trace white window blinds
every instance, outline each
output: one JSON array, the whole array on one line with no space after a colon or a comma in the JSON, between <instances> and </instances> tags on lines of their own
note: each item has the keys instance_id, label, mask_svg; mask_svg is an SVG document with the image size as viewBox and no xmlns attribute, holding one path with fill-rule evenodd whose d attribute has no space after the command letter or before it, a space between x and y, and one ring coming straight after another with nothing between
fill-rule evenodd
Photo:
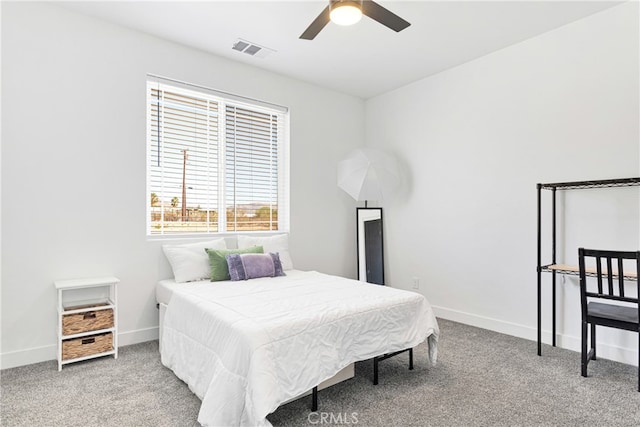
<instances>
[{"instance_id":1,"label":"white window blinds","mask_svg":"<svg viewBox=\"0 0 640 427\"><path fill-rule=\"evenodd\" d=\"M287 111L281 107L272 108L256 101L254 105L238 97L155 78L147 80L148 122L147 152L148 156L148 235L198 233L270 231L288 231L288 166Z\"/></svg>"}]
</instances>

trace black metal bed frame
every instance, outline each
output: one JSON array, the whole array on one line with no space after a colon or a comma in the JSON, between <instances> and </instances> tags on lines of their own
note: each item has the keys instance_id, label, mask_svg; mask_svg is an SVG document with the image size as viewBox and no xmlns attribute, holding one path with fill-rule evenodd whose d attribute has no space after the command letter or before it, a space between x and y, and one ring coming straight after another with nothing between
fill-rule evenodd
<instances>
[{"instance_id":1,"label":"black metal bed frame","mask_svg":"<svg viewBox=\"0 0 640 427\"><path fill-rule=\"evenodd\" d=\"M373 384L378 386L378 363L384 360L388 359L397 355L405 352L409 352L409 370L414 370L413 355L413 348L408 348L402 350L377 356L373 358L374 367L374 371ZM312 401L311 408L312 412L316 412L318 409L318 388L317 386L312 389Z\"/></svg>"},{"instance_id":2,"label":"black metal bed frame","mask_svg":"<svg viewBox=\"0 0 640 427\"><path fill-rule=\"evenodd\" d=\"M541 357L542 349L542 329L541 310L542 300L541 296L542 278L542 272L550 272L552 275L552 345L556 347L556 273L579 276L577 269L566 270L553 268L556 264L556 190L565 190L603 188L640 186L640 177L633 178L627 178L599 180L537 184L537 353ZM552 194L552 259L551 264L542 265L542 252L541 219L541 190L551 190Z\"/></svg>"},{"instance_id":3,"label":"black metal bed frame","mask_svg":"<svg viewBox=\"0 0 640 427\"><path fill-rule=\"evenodd\" d=\"M405 352L409 352L409 370L414 370L413 361L413 348L406 349L386 354L379 356L373 358L374 366L374 373L373 384L378 386L378 364L379 362L395 356Z\"/></svg>"}]
</instances>

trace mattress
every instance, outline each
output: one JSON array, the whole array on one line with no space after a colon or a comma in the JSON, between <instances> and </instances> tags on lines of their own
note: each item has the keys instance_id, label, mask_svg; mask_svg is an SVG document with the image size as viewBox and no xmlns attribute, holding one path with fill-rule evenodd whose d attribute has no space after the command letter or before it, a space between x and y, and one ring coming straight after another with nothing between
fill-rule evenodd
<instances>
[{"instance_id":1,"label":"mattress","mask_svg":"<svg viewBox=\"0 0 640 427\"><path fill-rule=\"evenodd\" d=\"M158 303L167 305L170 302L173 292L176 288L188 286L192 282L186 283L176 283L174 279L169 279L165 280L159 281L156 287L156 300Z\"/></svg>"}]
</instances>

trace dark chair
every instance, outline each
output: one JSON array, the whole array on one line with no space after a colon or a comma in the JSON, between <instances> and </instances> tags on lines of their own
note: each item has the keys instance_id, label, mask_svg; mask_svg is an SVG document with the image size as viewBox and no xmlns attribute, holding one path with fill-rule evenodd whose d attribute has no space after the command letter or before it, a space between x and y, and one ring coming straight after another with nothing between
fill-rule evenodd
<instances>
[{"instance_id":1,"label":"dark chair","mask_svg":"<svg viewBox=\"0 0 640 427\"><path fill-rule=\"evenodd\" d=\"M582 347L581 364L582 376L587 377L587 367L590 360L596 360L596 325L604 326L636 332L640 334L640 303L638 297L640 290L637 274L640 269L640 251L634 252L599 250L579 248L579 265L582 317ZM636 281L636 291L635 296L625 296L625 281ZM635 272L624 271L623 260L635 260ZM587 290L587 277L594 277L597 284L597 290ZM587 341L588 325L591 325L591 348L587 351ZM585 259L595 258L595 268L586 267ZM639 363L638 388L640 392L640 343L639 341L638 353ZM623 305L611 302L625 302L631 304ZM602 283L605 277L607 282Z\"/></svg>"}]
</instances>

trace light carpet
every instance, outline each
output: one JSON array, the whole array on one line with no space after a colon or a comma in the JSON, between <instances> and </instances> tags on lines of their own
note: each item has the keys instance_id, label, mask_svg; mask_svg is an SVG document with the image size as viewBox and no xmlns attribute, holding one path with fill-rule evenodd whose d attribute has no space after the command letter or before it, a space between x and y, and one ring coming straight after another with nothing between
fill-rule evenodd
<instances>
[{"instance_id":1,"label":"light carpet","mask_svg":"<svg viewBox=\"0 0 640 427\"><path fill-rule=\"evenodd\" d=\"M588 379L580 376L580 358L578 353L548 346L543 347L543 357L537 357L535 342L440 319L439 363L433 368L426 363L426 345L421 345L415 349L415 369L409 372L407 353L380 363L380 385L372 385L373 361L358 362L355 377L319 393L319 413L310 413L310 398L304 398L282 406L267 418L276 426L309 426L332 425L387 426L640 426L640 392L636 391L638 371L636 367L606 360L590 362ZM161 365L156 341L121 348L118 360L108 357L67 365L58 373L55 360L1 371L0 423L4 426L196 426L200 401L172 372Z\"/></svg>"}]
</instances>

